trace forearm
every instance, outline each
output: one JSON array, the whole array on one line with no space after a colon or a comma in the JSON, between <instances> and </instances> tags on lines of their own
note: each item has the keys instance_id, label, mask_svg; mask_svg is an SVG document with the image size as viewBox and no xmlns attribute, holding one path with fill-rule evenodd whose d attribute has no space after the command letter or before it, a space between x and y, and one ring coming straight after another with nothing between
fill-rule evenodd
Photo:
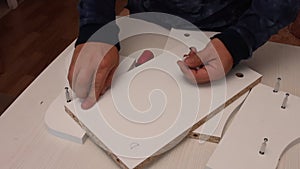
<instances>
[{"instance_id":1,"label":"forearm","mask_svg":"<svg viewBox=\"0 0 300 169\"><path fill-rule=\"evenodd\" d=\"M253 0L251 6L240 18L236 25L234 25L227 29L227 30L216 36L218 38L223 42L230 52L236 65L240 60L249 58L252 54L252 52L265 43L270 37L272 35L278 32L282 28L292 22L296 17L300 4L300 0L273 0L272 2L265 0Z\"/></svg>"}]
</instances>

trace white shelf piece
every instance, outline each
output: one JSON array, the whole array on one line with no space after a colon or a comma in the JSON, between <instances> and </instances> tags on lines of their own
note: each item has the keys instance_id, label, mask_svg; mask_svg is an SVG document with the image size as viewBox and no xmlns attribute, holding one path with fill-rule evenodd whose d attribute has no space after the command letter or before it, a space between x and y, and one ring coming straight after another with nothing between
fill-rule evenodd
<instances>
[{"instance_id":1,"label":"white shelf piece","mask_svg":"<svg viewBox=\"0 0 300 169\"><path fill-rule=\"evenodd\" d=\"M113 82L111 90L106 93L95 106L88 110L82 110L80 106L81 102L77 99L66 105L70 113L76 116L85 130L92 135L91 139L93 139L96 143L109 152L116 162L125 168L134 168L144 165L148 160L174 141L191 129L198 127L211 117L218 113L222 108L236 99L242 94L246 92L260 81L261 75L246 67L238 67L232 71L226 79L226 85L220 82L216 82L213 87L209 84L197 86L186 81L176 63L178 59L175 55L163 53L163 54L132 70L117 77ZM147 112L142 114L138 112L132 107L123 106L132 104ZM148 112L148 96L153 106ZM235 75L237 72L245 74L243 78L240 78ZM148 121L150 117L152 121L138 122L143 119L143 114ZM223 99L217 94L223 92L225 94ZM167 98L168 105L162 105L166 100L161 99ZM163 96L155 91L163 91ZM131 102L127 101L128 97L131 97ZM115 105L121 106L119 110ZM133 89L130 93L127 89ZM165 106L162 111L161 106ZM163 114L156 114L159 112Z\"/></svg>"},{"instance_id":2,"label":"white shelf piece","mask_svg":"<svg viewBox=\"0 0 300 169\"><path fill-rule=\"evenodd\" d=\"M123 168L137 168L143 166L156 156L169 149L175 145L191 131L197 128L215 115L221 110L235 100L248 91L260 81L261 75L244 66L239 66L230 72L227 77L221 80L202 85L191 84L183 75L176 62L182 59L182 54L188 52L189 47L193 46L200 50L210 41L202 32L192 31L187 31L172 29L169 34L169 38L162 53L157 49L152 49L155 54L155 58L142 65L135 68L114 78L111 89L102 96L98 103L88 110L82 110L80 104L82 103L77 99L66 105L68 113L85 129L92 140L106 151ZM188 32L190 36L183 38L181 35ZM235 73L242 73L244 77L237 77ZM172 39L176 39L180 43L173 43Z\"/></svg>"},{"instance_id":3,"label":"white shelf piece","mask_svg":"<svg viewBox=\"0 0 300 169\"><path fill-rule=\"evenodd\" d=\"M237 112L238 114L239 109L242 105L244 101L247 97L249 93L249 92L246 93L242 95L242 96L226 107L219 113L195 130L190 134L190 137L195 139L199 139L203 141L209 141L214 143L218 143L221 139L224 134L225 130L225 128L228 124L228 123Z\"/></svg>"},{"instance_id":4,"label":"white shelf piece","mask_svg":"<svg viewBox=\"0 0 300 169\"><path fill-rule=\"evenodd\" d=\"M44 120L48 130L50 133L61 138L72 141L78 143L83 144L86 138L86 133L69 115L65 113L65 108L64 106L66 102L65 90L63 90L60 94L51 104L47 110L45 114Z\"/></svg>"},{"instance_id":5,"label":"white shelf piece","mask_svg":"<svg viewBox=\"0 0 300 169\"><path fill-rule=\"evenodd\" d=\"M45 114L44 121L46 125L49 132L54 135L60 138L68 140L74 142L78 143L83 144L87 137L86 133L69 115L65 113L65 107L66 100L65 89L62 89L61 93L57 96L57 97L50 105ZM132 58L128 57L120 56L120 64L117 70L116 69L115 75L118 76L132 68L135 62L136 61ZM64 73L66 74L70 63L73 50L72 50L66 55L65 62L65 69ZM70 88L67 81L65 81L65 86Z\"/></svg>"},{"instance_id":6,"label":"white shelf piece","mask_svg":"<svg viewBox=\"0 0 300 169\"><path fill-rule=\"evenodd\" d=\"M281 156L291 147L300 141L300 116L299 112L300 108L300 98L289 94L285 110L281 108L286 96L285 92L280 91L277 93L273 91L273 87L270 87L260 84L253 88L224 136L206 166L210 169L222 169L226 168L235 169L276 169Z\"/></svg>"},{"instance_id":7,"label":"white shelf piece","mask_svg":"<svg viewBox=\"0 0 300 169\"><path fill-rule=\"evenodd\" d=\"M203 32L199 30L188 30L176 29L172 29L170 32L164 48L167 51L174 54L182 59L184 55L189 53L190 51L189 47L194 47L199 51L205 48L206 44L208 44L210 41L209 37Z\"/></svg>"}]
</instances>

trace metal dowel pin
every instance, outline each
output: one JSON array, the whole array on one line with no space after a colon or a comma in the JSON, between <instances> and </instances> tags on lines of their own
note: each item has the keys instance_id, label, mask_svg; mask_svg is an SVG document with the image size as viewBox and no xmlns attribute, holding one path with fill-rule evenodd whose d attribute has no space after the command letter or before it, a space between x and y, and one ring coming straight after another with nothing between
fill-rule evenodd
<instances>
[{"instance_id":1,"label":"metal dowel pin","mask_svg":"<svg viewBox=\"0 0 300 169\"><path fill-rule=\"evenodd\" d=\"M268 138L264 138L264 142L263 142L259 151L259 154L264 155L265 153L266 148L268 140Z\"/></svg>"},{"instance_id":2,"label":"metal dowel pin","mask_svg":"<svg viewBox=\"0 0 300 169\"><path fill-rule=\"evenodd\" d=\"M66 92L65 90L66 100L67 102L71 102L72 100L70 94L69 89L70 88L66 87L65 88Z\"/></svg>"},{"instance_id":3,"label":"metal dowel pin","mask_svg":"<svg viewBox=\"0 0 300 169\"><path fill-rule=\"evenodd\" d=\"M281 106L282 109L285 109L286 108L288 99L289 93L286 93L285 97Z\"/></svg>"},{"instance_id":4,"label":"metal dowel pin","mask_svg":"<svg viewBox=\"0 0 300 169\"><path fill-rule=\"evenodd\" d=\"M281 78L279 77L278 76L277 81L275 84L273 92L276 93L279 91Z\"/></svg>"}]
</instances>

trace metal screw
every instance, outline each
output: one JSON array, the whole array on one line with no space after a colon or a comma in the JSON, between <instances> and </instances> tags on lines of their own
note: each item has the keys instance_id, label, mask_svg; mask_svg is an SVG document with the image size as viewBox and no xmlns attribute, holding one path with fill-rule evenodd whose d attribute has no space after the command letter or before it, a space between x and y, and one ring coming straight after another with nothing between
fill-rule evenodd
<instances>
[{"instance_id":1,"label":"metal screw","mask_svg":"<svg viewBox=\"0 0 300 169\"><path fill-rule=\"evenodd\" d=\"M72 101L70 94L68 90L70 88L66 87L65 88L66 92L65 90L66 100L68 103Z\"/></svg>"}]
</instances>

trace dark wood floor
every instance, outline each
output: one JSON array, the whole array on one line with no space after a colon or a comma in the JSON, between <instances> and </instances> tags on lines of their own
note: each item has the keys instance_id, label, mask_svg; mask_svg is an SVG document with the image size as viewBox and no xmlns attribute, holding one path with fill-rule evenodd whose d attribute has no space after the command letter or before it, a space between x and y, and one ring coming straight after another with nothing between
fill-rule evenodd
<instances>
[{"instance_id":1,"label":"dark wood floor","mask_svg":"<svg viewBox=\"0 0 300 169\"><path fill-rule=\"evenodd\" d=\"M11 102L37 77L44 68L76 38L77 34L78 20L77 7L77 0L25 0L17 9L10 12L2 18L0 20L0 92L0 114L4 111Z\"/></svg>"},{"instance_id":2,"label":"dark wood floor","mask_svg":"<svg viewBox=\"0 0 300 169\"><path fill-rule=\"evenodd\" d=\"M48 65L77 37L78 31L78 19L77 4L79 0L24 0L17 9L11 11L2 18L0 20L0 103L0 115L42 71ZM119 14L127 2L124 0L117 0L116 13Z\"/></svg>"},{"instance_id":3,"label":"dark wood floor","mask_svg":"<svg viewBox=\"0 0 300 169\"><path fill-rule=\"evenodd\" d=\"M41 72L51 62L76 38L78 31L78 19L77 6L78 0L24 0L17 9L13 10L0 19L0 102L0 115L16 98ZM272 39L275 41L280 41L300 45L300 40L293 37L291 39L287 31L284 36L277 36ZM116 13L120 13L125 3L126 5L126 0L118 0Z\"/></svg>"}]
</instances>

